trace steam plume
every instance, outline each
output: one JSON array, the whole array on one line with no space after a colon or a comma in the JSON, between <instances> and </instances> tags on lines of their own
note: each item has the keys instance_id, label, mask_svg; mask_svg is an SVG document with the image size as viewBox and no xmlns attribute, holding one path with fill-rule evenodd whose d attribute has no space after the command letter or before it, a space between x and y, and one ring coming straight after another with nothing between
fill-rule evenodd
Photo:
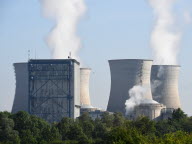
<instances>
[{"instance_id":1,"label":"steam plume","mask_svg":"<svg viewBox=\"0 0 192 144\"><path fill-rule=\"evenodd\" d=\"M190 13L188 12L190 11L184 11L184 19L186 24L191 24L192 22L192 18Z\"/></svg>"},{"instance_id":2,"label":"steam plume","mask_svg":"<svg viewBox=\"0 0 192 144\"><path fill-rule=\"evenodd\" d=\"M81 46L79 37L76 34L77 24L80 18L85 12L86 8L85 5L84 0L40 0L41 4L42 4L43 10L45 17L49 18L55 21L55 25L54 27L47 38L47 44L50 49L51 47L53 58L58 59L67 58L70 52L72 53L73 57L74 58L78 58L77 53L79 49Z\"/></svg>"},{"instance_id":3,"label":"steam plume","mask_svg":"<svg viewBox=\"0 0 192 144\"><path fill-rule=\"evenodd\" d=\"M149 2L153 9L155 18L155 25L151 35L151 46L153 49L154 62L155 64L166 65L176 65L177 63L177 57L179 49L180 36L180 32L177 31L176 28L177 23L176 22L173 13L173 6L176 0L149 0Z\"/></svg>"},{"instance_id":4,"label":"steam plume","mask_svg":"<svg viewBox=\"0 0 192 144\"><path fill-rule=\"evenodd\" d=\"M144 86L137 85L135 86L131 89L129 90L129 94L130 98L126 101L125 106L126 104L126 115L131 114L133 111L135 106L139 105L145 98L144 97L147 91L146 88L142 87Z\"/></svg>"}]
</instances>

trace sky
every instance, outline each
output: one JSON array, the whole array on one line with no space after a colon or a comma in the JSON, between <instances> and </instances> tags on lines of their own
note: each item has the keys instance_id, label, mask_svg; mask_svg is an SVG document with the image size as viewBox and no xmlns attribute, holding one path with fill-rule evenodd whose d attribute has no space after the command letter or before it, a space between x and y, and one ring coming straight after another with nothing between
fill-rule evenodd
<instances>
[{"instance_id":1,"label":"sky","mask_svg":"<svg viewBox=\"0 0 192 144\"><path fill-rule=\"evenodd\" d=\"M152 50L150 47L150 38L154 22L153 12L147 0L85 0L87 11L78 26L78 35L81 39L82 47L79 51L79 57L81 58L82 66L84 66L92 68L90 87L90 92L92 104L94 106L106 109L110 91L110 72L108 62L111 59L152 59ZM30 50L30 58L48 59L51 58L51 51L47 46L45 41L46 37L54 25L54 22L43 17L41 6L38 0L0 0L0 84L0 111L11 111L14 98L15 88L15 81L13 63L20 62L24 62L28 61L28 50ZM174 6L174 13L178 20L177 24L181 28L182 36L180 46L180 51L178 61L181 66L179 85L180 97L183 110L189 115L192 116L192 68L191 64L192 60L192 25L191 21L192 11L192 0L176 0L176 4Z\"/></svg>"}]
</instances>

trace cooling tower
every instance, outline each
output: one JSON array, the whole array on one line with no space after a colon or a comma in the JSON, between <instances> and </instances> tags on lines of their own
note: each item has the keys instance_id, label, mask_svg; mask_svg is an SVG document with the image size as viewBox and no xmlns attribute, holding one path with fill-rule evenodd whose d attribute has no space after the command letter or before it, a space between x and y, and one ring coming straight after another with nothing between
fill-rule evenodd
<instances>
[{"instance_id":1,"label":"cooling tower","mask_svg":"<svg viewBox=\"0 0 192 144\"><path fill-rule=\"evenodd\" d=\"M107 111L114 112L121 112L125 115L125 104L126 100L130 98L129 94L128 93L131 88L133 88L133 86L138 85L143 86L147 91L145 97L147 99L152 99L152 97L150 85L150 76L151 72L152 60L132 59L124 59L122 60L109 60L110 69L111 73L111 88L110 95L108 103Z\"/></svg>"},{"instance_id":2,"label":"cooling tower","mask_svg":"<svg viewBox=\"0 0 192 144\"><path fill-rule=\"evenodd\" d=\"M16 85L15 96L12 109L12 113L15 113L19 111L28 111L28 63L15 63L14 66L15 71Z\"/></svg>"},{"instance_id":3,"label":"cooling tower","mask_svg":"<svg viewBox=\"0 0 192 144\"><path fill-rule=\"evenodd\" d=\"M89 68L81 68L80 71L80 102L81 106L91 106L89 91L89 84L91 69Z\"/></svg>"},{"instance_id":4,"label":"cooling tower","mask_svg":"<svg viewBox=\"0 0 192 144\"><path fill-rule=\"evenodd\" d=\"M151 83L153 99L158 102L163 104L168 108L172 108L176 109L181 107L180 104L178 88L178 78L179 74L180 66L174 65L154 65L152 66L151 79Z\"/></svg>"}]
</instances>

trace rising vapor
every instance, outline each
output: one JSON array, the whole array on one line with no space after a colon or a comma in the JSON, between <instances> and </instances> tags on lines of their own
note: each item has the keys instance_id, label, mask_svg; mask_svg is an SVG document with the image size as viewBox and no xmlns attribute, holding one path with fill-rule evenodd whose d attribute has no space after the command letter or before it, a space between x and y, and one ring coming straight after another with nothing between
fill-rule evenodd
<instances>
[{"instance_id":1,"label":"rising vapor","mask_svg":"<svg viewBox=\"0 0 192 144\"><path fill-rule=\"evenodd\" d=\"M53 58L56 59L61 59L66 58L68 57L70 52L72 53L72 57L78 59L78 51L81 46L80 39L76 34L77 30L77 25L81 17L85 13L86 9L85 5L84 0L40 0L41 4L42 4L44 16L54 21L55 22L55 26L54 27L48 36L46 40L48 47L51 49Z\"/></svg>"},{"instance_id":2,"label":"rising vapor","mask_svg":"<svg viewBox=\"0 0 192 144\"><path fill-rule=\"evenodd\" d=\"M136 105L137 107L141 102L142 104L142 102L145 98L146 92L147 94L147 89L144 87L139 85L135 85L134 87L129 90L129 95L131 97L127 100L125 104L126 108L126 115L128 115L132 113Z\"/></svg>"},{"instance_id":3,"label":"rising vapor","mask_svg":"<svg viewBox=\"0 0 192 144\"><path fill-rule=\"evenodd\" d=\"M191 15L189 11L184 11L184 20L186 24L191 24L192 23L192 19Z\"/></svg>"},{"instance_id":4,"label":"rising vapor","mask_svg":"<svg viewBox=\"0 0 192 144\"><path fill-rule=\"evenodd\" d=\"M165 65L176 65L177 63L177 58L179 50L179 45L181 37L180 31L179 33L176 27L177 25L175 18L173 14L173 7L176 0L149 0L149 2L152 8L153 8L155 19L155 25L151 35L151 46L153 50L154 64Z\"/></svg>"}]
</instances>

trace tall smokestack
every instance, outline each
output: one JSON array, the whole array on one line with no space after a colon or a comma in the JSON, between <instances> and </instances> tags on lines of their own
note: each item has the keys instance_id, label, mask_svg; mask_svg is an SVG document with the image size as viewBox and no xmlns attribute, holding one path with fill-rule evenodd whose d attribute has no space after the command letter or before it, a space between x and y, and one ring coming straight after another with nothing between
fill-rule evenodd
<instances>
[{"instance_id":1,"label":"tall smokestack","mask_svg":"<svg viewBox=\"0 0 192 144\"><path fill-rule=\"evenodd\" d=\"M80 71L80 104L83 106L91 106L89 91L89 84L91 69L89 68L81 68Z\"/></svg>"},{"instance_id":2,"label":"tall smokestack","mask_svg":"<svg viewBox=\"0 0 192 144\"><path fill-rule=\"evenodd\" d=\"M130 98L130 93L128 93L130 89L131 89L135 86L146 88L146 90L145 94L143 98L147 99L152 100L152 97L150 85L150 75L152 63L152 60L132 59L124 59L122 60L109 60L110 69L111 73L111 88L110 95L108 103L107 110L111 112L121 112L125 115L125 104L126 100Z\"/></svg>"},{"instance_id":3,"label":"tall smokestack","mask_svg":"<svg viewBox=\"0 0 192 144\"><path fill-rule=\"evenodd\" d=\"M176 109L181 107L180 103L178 87L178 78L179 74L180 66L176 65L154 65L152 66L151 79L152 91L153 99L160 103L164 104L167 108L174 108Z\"/></svg>"},{"instance_id":4,"label":"tall smokestack","mask_svg":"<svg viewBox=\"0 0 192 144\"><path fill-rule=\"evenodd\" d=\"M15 113L19 111L28 111L28 63L15 63L14 66L15 71L16 85L15 96L12 109L12 113Z\"/></svg>"}]
</instances>

